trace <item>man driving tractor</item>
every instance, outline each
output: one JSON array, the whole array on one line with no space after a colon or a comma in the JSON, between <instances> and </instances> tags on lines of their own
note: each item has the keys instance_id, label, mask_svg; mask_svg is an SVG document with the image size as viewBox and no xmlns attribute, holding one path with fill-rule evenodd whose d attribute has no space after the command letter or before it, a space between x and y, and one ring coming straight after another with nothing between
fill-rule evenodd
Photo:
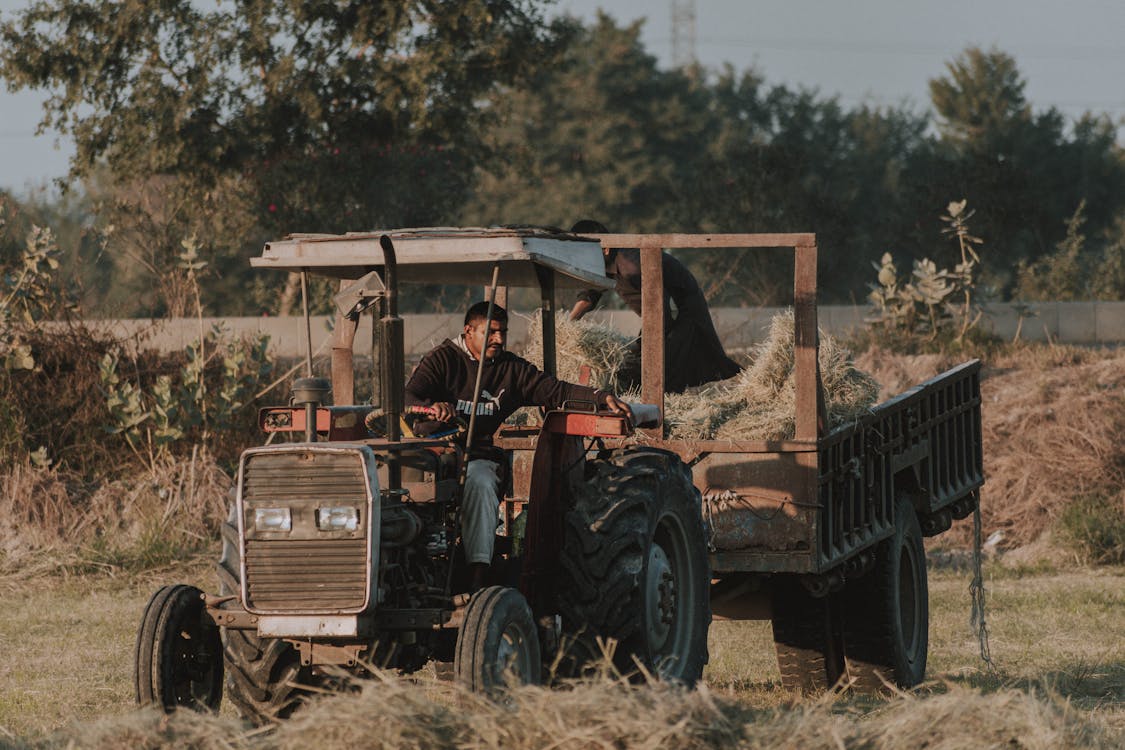
<instances>
[{"instance_id":1,"label":"man driving tractor","mask_svg":"<svg viewBox=\"0 0 1125 750\"><path fill-rule=\"evenodd\" d=\"M405 389L405 406L432 406L434 420L416 425L415 431L421 434L438 432L458 417L468 420L471 414L478 367L483 359L473 443L469 448L469 457L462 502L462 538L470 575L470 592L484 587L492 556L498 518L502 452L492 446L492 436L512 413L525 405L559 409L566 401L585 401L616 414L632 417L630 406L611 393L563 381L543 372L530 362L505 350L508 327L508 312L495 304L486 337L486 323L489 305L487 301L473 304L465 313L463 333L455 340L447 339L424 356L414 371Z\"/></svg>"}]
</instances>

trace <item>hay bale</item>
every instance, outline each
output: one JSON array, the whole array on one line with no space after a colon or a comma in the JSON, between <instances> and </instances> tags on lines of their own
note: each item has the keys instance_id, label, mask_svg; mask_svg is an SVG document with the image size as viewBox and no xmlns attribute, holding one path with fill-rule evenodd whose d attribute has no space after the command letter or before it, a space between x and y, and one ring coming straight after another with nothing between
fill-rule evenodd
<instances>
[{"instance_id":1,"label":"hay bale","mask_svg":"<svg viewBox=\"0 0 1125 750\"><path fill-rule=\"evenodd\" d=\"M712 439L726 422L735 417L744 410L745 404L727 383L711 383L681 394L665 394L665 437L686 440L701 440Z\"/></svg>"}]
</instances>

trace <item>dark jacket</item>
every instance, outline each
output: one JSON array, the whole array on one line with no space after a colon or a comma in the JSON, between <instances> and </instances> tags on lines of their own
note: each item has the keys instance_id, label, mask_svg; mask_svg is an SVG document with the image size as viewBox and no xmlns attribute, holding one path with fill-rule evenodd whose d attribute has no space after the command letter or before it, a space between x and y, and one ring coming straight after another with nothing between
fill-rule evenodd
<instances>
[{"instance_id":1,"label":"dark jacket","mask_svg":"<svg viewBox=\"0 0 1125 750\"><path fill-rule=\"evenodd\" d=\"M492 436L508 416L523 406L561 407L567 400L579 400L604 404L606 394L595 389L566 382L544 373L529 361L506 351L484 362L475 428L477 445L489 445ZM405 388L405 402L407 406L449 402L453 404L457 413L468 421L477 371L477 361L457 342L448 339L425 355L413 372Z\"/></svg>"},{"instance_id":2,"label":"dark jacket","mask_svg":"<svg viewBox=\"0 0 1125 750\"><path fill-rule=\"evenodd\" d=\"M713 324L706 299L695 278L683 264L665 251L662 258L665 336L665 392L681 392L688 387L731 377L742 369L726 355ZM640 250L634 249L612 249L606 259L606 274L615 280L615 291L634 313L641 315L641 289ZM602 294L599 290L586 290L578 294L578 298L596 305ZM672 315L672 301L677 313Z\"/></svg>"}]
</instances>

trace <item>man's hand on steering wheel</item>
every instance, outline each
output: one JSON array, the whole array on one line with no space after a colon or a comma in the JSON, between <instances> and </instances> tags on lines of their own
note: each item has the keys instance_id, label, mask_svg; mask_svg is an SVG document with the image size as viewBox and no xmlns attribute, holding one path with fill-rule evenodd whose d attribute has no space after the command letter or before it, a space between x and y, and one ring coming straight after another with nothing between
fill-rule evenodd
<instances>
[{"instance_id":1,"label":"man's hand on steering wheel","mask_svg":"<svg viewBox=\"0 0 1125 750\"><path fill-rule=\"evenodd\" d=\"M430 406L417 405L407 406L404 411L405 414L419 416L432 421L451 422L459 419L453 404L449 402L436 402Z\"/></svg>"},{"instance_id":2,"label":"man's hand on steering wheel","mask_svg":"<svg viewBox=\"0 0 1125 750\"><path fill-rule=\"evenodd\" d=\"M431 405L432 411L432 418L438 421L447 422L452 422L457 416L456 411L453 404L449 402L437 402Z\"/></svg>"}]
</instances>

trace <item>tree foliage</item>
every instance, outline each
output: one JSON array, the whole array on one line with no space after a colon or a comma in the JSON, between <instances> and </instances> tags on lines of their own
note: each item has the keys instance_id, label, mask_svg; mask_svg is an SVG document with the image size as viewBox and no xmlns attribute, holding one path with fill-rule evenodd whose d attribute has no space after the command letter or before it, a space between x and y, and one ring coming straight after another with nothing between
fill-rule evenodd
<instances>
[{"instance_id":1,"label":"tree foliage","mask_svg":"<svg viewBox=\"0 0 1125 750\"><path fill-rule=\"evenodd\" d=\"M590 27L572 25L565 49L539 66L534 77L522 86L504 88L493 97L492 106L502 116L490 135L494 159L481 165L474 195L461 215L469 223L527 223L568 227L578 219L605 217L620 231L654 231L668 228L667 209L676 204L682 183L697 162L704 144L715 136L714 118L698 116L708 105L708 92L698 80L682 71L662 71L640 42L640 22L622 28L603 13Z\"/></svg>"},{"instance_id":2,"label":"tree foliage","mask_svg":"<svg viewBox=\"0 0 1125 750\"><path fill-rule=\"evenodd\" d=\"M77 139L74 173L84 178L114 272L102 298L154 314L183 309L183 281L175 264L183 238L194 237L207 264L204 301L209 311L234 315L278 310L291 295L278 279L250 276L246 258L272 237L298 231L330 232L451 223L568 225L579 218L596 218L617 231L816 232L823 302L861 301L870 261L891 250L905 267L929 258L940 269L964 263L958 248L942 239L937 217L953 195L975 206L974 231L989 242L988 260L973 270L978 291L1004 298L1016 292L1065 238L1067 217L1083 204L1083 263L1100 269L1079 294L1111 298L1125 293L1125 160L1109 117L1092 113L1070 123L1056 109L1033 109L1015 59L1002 51L968 48L931 82L932 114L904 107L847 107L817 91L770 85L759 71L662 69L640 42L641 24L620 25L604 13L588 26L570 18L545 26L536 0L468 0L461 2L320 3L309 0L230 0L207 10L186 0L154 4L139 1L40 0L0 28L0 74L13 86L51 90L44 123ZM684 253L714 305L782 303L792 295L791 260L784 254ZM417 310L462 304L463 295L431 290Z\"/></svg>"},{"instance_id":3,"label":"tree foliage","mask_svg":"<svg viewBox=\"0 0 1125 750\"><path fill-rule=\"evenodd\" d=\"M231 0L206 9L188 0L152 3L141 0L39 0L0 27L0 73L12 87L51 91L42 125L73 137L77 148L71 175L88 178L99 172L107 198L102 209L143 231L156 219L145 210L146 193L162 192L163 231L182 236L231 211L251 219L217 221L219 227L236 226L243 231L237 238L199 231L205 251L242 258L264 238L291 231L336 232L390 225L439 223L461 205L479 148L480 125L490 112L478 104L497 83L515 81L550 47L551 29L543 24L537 5L527 0L388 0L376 3L329 3L312 0ZM156 261L164 265L177 246L170 244Z\"/></svg>"},{"instance_id":4,"label":"tree foliage","mask_svg":"<svg viewBox=\"0 0 1125 750\"><path fill-rule=\"evenodd\" d=\"M1053 107L1036 114L1024 96L1026 84L1012 57L996 49L970 48L947 66L947 76L931 80L931 93L942 137L937 146L931 187L952 194L970 195L978 210L977 231L994 240L994 262L990 269L992 284L1007 297L1016 281L1011 270L1051 252L1074 208L1083 202L1085 220L1101 234L1125 209L1125 159L1115 141L1116 129L1108 117L1087 114L1069 127L1061 113Z\"/></svg>"}]
</instances>

